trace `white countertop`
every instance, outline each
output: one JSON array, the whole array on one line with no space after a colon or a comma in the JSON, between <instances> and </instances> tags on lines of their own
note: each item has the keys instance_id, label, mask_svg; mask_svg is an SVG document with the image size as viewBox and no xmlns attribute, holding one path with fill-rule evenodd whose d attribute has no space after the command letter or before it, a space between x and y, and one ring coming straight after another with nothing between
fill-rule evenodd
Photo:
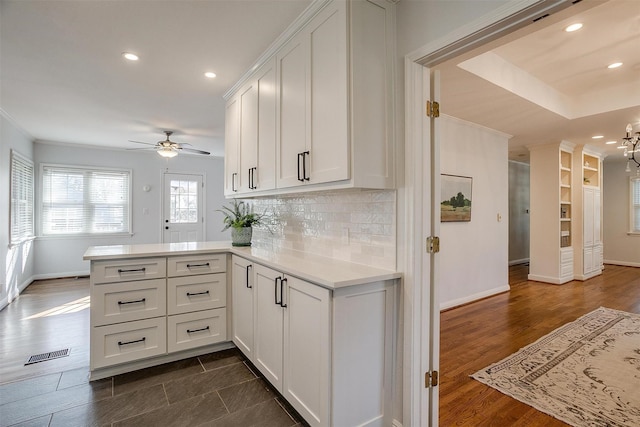
<instances>
[{"instance_id":1,"label":"white countertop","mask_svg":"<svg viewBox=\"0 0 640 427\"><path fill-rule=\"evenodd\" d=\"M88 248L84 255L83 259L93 261L162 256L195 255L210 253L232 253L266 266L317 284L330 289L334 289L385 280L401 278L401 273L391 270L387 270L295 251L279 251L275 252L248 247L233 247L230 242L188 242L182 243L128 245L96 246Z\"/></svg>"}]
</instances>

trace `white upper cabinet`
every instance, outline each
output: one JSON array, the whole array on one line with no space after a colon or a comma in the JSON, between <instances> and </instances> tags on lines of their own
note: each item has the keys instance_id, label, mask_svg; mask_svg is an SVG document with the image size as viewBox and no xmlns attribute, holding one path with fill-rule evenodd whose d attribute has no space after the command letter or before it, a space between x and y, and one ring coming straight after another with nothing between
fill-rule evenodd
<instances>
[{"instance_id":1,"label":"white upper cabinet","mask_svg":"<svg viewBox=\"0 0 640 427\"><path fill-rule=\"evenodd\" d=\"M348 107L347 86L346 17L346 2L336 2L326 7L310 22L302 33L288 43L277 56L280 69L280 129L277 184L279 188L306 184L324 183L349 179Z\"/></svg>"},{"instance_id":2,"label":"white upper cabinet","mask_svg":"<svg viewBox=\"0 0 640 427\"><path fill-rule=\"evenodd\" d=\"M227 103L225 154L225 195L230 196L243 195L260 190L269 190L275 188L275 154L276 132L276 67L274 58L263 65L254 75Z\"/></svg>"},{"instance_id":3,"label":"white upper cabinet","mask_svg":"<svg viewBox=\"0 0 640 427\"><path fill-rule=\"evenodd\" d=\"M307 47L304 41L304 35L300 34L290 41L277 55L279 82L278 112L279 119L277 153L277 187L290 187L298 184L302 178L303 170L302 153L306 151L307 131L306 109L307 97L306 67Z\"/></svg>"},{"instance_id":4,"label":"white upper cabinet","mask_svg":"<svg viewBox=\"0 0 640 427\"><path fill-rule=\"evenodd\" d=\"M239 135L239 117L240 115L238 97L234 97L227 102L225 113L225 161L224 190L225 196L233 196L239 189L240 146Z\"/></svg>"},{"instance_id":5,"label":"white upper cabinet","mask_svg":"<svg viewBox=\"0 0 640 427\"><path fill-rule=\"evenodd\" d=\"M394 5L384 0L334 0L326 3L300 27L287 30L292 34L264 64L262 68L237 85L228 96L227 115L237 111L230 108L235 99L246 97L253 107L245 106L243 99L239 108L239 164L238 191L224 193L232 196L249 193L274 194L317 189L358 188L394 188L394 122L393 95ZM256 139L258 149L245 153ZM231 181L233 172L227 170L224 176ZM265 79L265 94L260 84L261 78ZM233 134L227 134L232 138L224 144L233 144ZM233 119L227 119L227 125L234 125ZM253 166L258 172L248 172ZM275 63L275 75L271 68Z\"/></svg>"}]
</instances>

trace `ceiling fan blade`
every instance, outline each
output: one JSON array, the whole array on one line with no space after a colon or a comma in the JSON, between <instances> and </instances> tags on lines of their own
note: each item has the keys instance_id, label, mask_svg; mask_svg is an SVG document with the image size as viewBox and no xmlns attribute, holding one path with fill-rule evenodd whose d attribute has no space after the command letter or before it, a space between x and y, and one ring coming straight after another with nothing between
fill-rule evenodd
<instances>
[{"instance_id":1,"label":"ceiling fan blade","mask_svg":"<svg viewBox=\"0 0 640 427\"><path fill-rule=\"evenodd\" d=\"M129 142L141 144L150 145L154 146L158 144L156 144L145 142L129 140Z\"/></svg>"},{"instance_id":2,"label":"ceiling fan blade","mask_svg":"<svg viewBox=\"0 0 640 427\"><path fill-rule=\"evenodd\" d=\"M124 150L131 151L148 150L154 150L157 148L155 147L146 147L142 148L127 148Z\"/></svg>"},{"instance_id":3,"label":"ceiling fan blade","mask_svg":"<svg viewBox=\"0 0 640 427\"><path fill-rule=\"evenodd\" d=\"M187 148L181 147L180 149L183 151L196 154L210 155L210 152L205 151L196 149Z\"/></svg>"}]
</instances>

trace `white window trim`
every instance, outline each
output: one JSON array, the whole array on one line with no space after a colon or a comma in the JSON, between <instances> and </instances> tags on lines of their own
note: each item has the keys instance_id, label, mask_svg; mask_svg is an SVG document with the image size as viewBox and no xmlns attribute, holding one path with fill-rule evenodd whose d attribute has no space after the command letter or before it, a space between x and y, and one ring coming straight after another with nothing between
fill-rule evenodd
<instances>
[{"instance_id":1,"label":"white window trim","mask_svg":"<svg viewBox=\"0 0 640 427\"><path fill-rule=\"evenodd\" d=\"M640 176L636 176L629 177L629 231L626 235L640 237L640 230L634 230L635 211L634 200L633 196L634 182L637 182L640 186Z\"/></svg>"},{"instance_id":2,"label":"white window trim","mask_svg":"<svg viewBox=\"0 0 640 427\"><path fill-rule=\"evenodd\" d=\"M10 154L9 192L9 248L17 246L27 241L35 240L35 200L34 196L35 192L35 171L34 162L30 159L22 155L13 149L11 149ZM31 231L26 235L14 239L14 236L12 232L13 216L13 198L12 196L14 183L13 178L14 159L16 159L31 167Z\"/></svg>"},{"instance_id":3,"label":"white window trim","mask_svg":"<svg viewBox=\"0 0 640 427\"><path fill-rule=\"evenodd\" d=\"M133 173L132 169L92 166L49 163L41 163L39 167L39 176L38 178L41 188L38 193L37 214L38 220L36 225L37 229L37 240L67 239L86 238L94 239L99 238L128 237L133 236L133 210L132 206L133 202ZM128 173L129 199L128 204L129 226L129 230L123 232L101 233L53 234L43 235L43 226L42 222L44 217L43 212L43 187L44 171L45 167L74 169L78 170L95 171L125 172Z\"/></svg>"}]
</instances>

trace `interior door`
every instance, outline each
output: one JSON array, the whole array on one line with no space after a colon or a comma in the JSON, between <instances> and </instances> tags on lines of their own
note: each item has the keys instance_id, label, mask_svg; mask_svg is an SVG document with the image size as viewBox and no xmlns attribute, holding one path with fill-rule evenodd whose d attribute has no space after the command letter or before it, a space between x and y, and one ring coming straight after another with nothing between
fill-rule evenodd
<instances>
[{"instance_id":1,"label":"interior door","mask_svg":"<svg viewBox=\"0 0 640 427\"><path fill-rule=\"evenodd\" d=\"M406 131L409 143L405 147L405 180L414 184L401 196L406 215L412 219L405 227L407 254L404 259L404 269L414 273L404 278L405 337L412 337L405 345L404 353L406 392L403 417L411 425L438 426L438 387L426 384L430 372L439 370L439 305L437 292L438 284L438 254L427 251L425 246L429 237L438 236L440 216L439 209L440 182L438 129L437 118L429 117L425 114L426 101L439 101L439 81L437 73L412 61L406 61L407 75L405 90L406 109L408 116Z\"/></svg>"},{"instance_id":2,"label":"interior door","mask_svg":"<svg viewBox=\"0 0 640 427\"><path fill-rule=\"evenodd\" d=\"M423 198L423 218L424 238L431 236L440 236L440 204L439 200L441 192L440 173L440 128L437 116L424 117L425 124L424 129L428 132L427 147L424 152L424 166L425 188L427 192ZM430 345L425 358L425 372L439 372L439 361L440 347L439 343L440 331L440 310L438 294L439 283L439 260L438 249L430 253L424 249L423 272L423 282L425 286L422 297L423 315L423 324L428 325L423 333L423 340L428 339ZM423 68L425 84L424 90L425 98L440 103L440 72ZM435 385L427 389L428 393L426 405L429 413L429 426L438 426L439 410L439 387Z\"/></svg>"},{"instance_id":3,"label":"interior door","mask_svg":"<svg viewBox=\"0 0 640 427\"><path fill-rule=\"evenodd\" d=\"M197 241L204 241L203 191L203 175L164 173L163 204L163 243L171 243Z\"/></svg>"}]
</instances>

